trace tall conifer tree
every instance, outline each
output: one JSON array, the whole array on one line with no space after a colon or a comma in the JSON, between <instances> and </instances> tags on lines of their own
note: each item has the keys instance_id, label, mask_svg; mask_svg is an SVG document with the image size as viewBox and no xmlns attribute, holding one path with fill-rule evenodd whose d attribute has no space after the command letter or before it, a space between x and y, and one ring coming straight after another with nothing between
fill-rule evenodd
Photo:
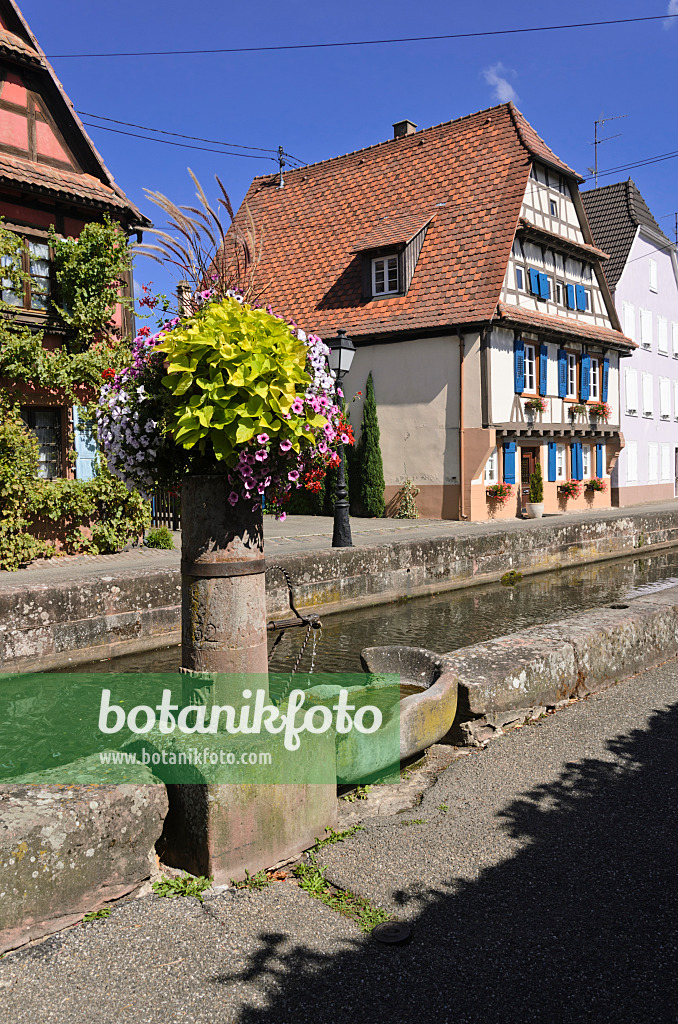
<instances>
[{"instance_id":1,"label":"tall conifer tree","mask_svg":"<svg viewBox=\"0 0 678 1024\"><path fill-rule=\"evenodd\" d=\"M372 373L370 372L367 380L360 441L360 497L364 512L367 517L383 517L385 509L384 494L385 485L380 444L380 436Z\"/></svg>"}]
</instances>

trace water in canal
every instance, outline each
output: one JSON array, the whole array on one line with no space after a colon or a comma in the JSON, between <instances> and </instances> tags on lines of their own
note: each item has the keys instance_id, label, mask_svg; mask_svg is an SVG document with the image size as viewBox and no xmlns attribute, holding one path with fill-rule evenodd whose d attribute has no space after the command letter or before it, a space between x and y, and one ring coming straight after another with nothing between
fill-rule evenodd
<instances>
[{"instance_id":1,"label":"water in canal","mask_svg":"<svg viewBox=\"0 0 678 1024\"><path fill-rule=\"evenodd\" d=\"M524 578L514 587L491 584L326 616L321 633L316 636L315 667L319 672L360 671L360 653L365 647L388 644L402 644L425 647L438 652L445 652L507 634L536 624L554 621L572 613L613 603L672 585L678 585L678 548L658 554L621 559L578 568L570 568ZM87 671L148 672L177 671L180 664L180 647L172 647L124 656L81 667ZM289 672L296 659L306 631L297 628L288 630L276 648L270 666L273 672ZM308 672L311 664L312 645L310 641L298 671Z\"/></svg>"}]
</instances>

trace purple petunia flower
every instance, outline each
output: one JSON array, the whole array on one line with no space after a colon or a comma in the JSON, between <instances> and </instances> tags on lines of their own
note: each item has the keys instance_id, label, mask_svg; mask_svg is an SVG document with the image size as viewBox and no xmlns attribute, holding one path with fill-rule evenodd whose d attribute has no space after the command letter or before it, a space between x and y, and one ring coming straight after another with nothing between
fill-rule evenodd
<instances>
[{"instance_id":1,"label":"purple petunia flower","mask_svg":"<svg viewBox=\"0 0 678 1024\"><path fill-rule=\"evenodd\" d=\"M292 448L292 444L290 440L286 439L280 443L280 450L284 452L288 452Z\"/></svg>"},{"instance_id":2,"label":"purple petunia flower","mask_svg":"<svg viewBox=\"0 0 678 1024\"><path fill-rule=\"evenodd\" d=\"M261 445L265 445L269 440L269 436L265 433L260 433L262 434L257 435L257 442Z\"/></svg>"}]
</instances>

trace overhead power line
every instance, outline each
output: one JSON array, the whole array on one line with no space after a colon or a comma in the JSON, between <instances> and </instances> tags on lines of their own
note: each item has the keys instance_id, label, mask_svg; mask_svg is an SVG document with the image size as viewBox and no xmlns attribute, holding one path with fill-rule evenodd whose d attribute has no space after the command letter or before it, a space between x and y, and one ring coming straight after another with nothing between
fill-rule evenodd
<instances>
[{"instance_id":1,"label":"overhead power line","mask_svg":"<svg viewBox=\"0 0 678 1024\"><path fill-rule=\"evenodd\" d=\"M239 144L194 136L124 121L82 111L75 111L83 117L91 117L97 120L128 127L138 128L143 131L152 132L184 139L210 143L214 145L231 147L235 149L250 150L263 153L277 154L269 159L277 159L279 154L279 148L273 149ZM115 131L115 129L108 129L102 125L93 124L89 122L82 122L90 127L98 127L104 130ZM305 162L284 151L284 155L300 164ZM120 131L119 133L141 138L148 137ZM184 148L204 149L204 147L185 146ZM226 155L243 156L243 153L231 153ZM149 138L148 141L167 141L165 140ZM222 151L209 149L205 151L218 152ZM184 145L178 143L174 145Z\"/></svg>"},{"instance_id":2,"label":"overhead power line","mask_svg":"<svg viewBox=\"0 0 678 1024\"><path fill-rule=\"evenodd\" d=\"M678 151L674 151L639 160L598 172L598 177L624 172L639 167L646 166L661 162L678 157ZM590 175L585 180L591 180L595 175Z\"/></svg>"},{"instance_id":3,"label":"overhead power line","mask_svg":"<svg viewBox=\"0 0 678 1024\"><path fill-rule=\"evenodd\" d=\"M118 134L182 148L218 153L222 155L242 157L261 160L263 159L270 160L277 162L276 158L272 156L262 155L260 156L252 153L232 152L217 149L209 147L192 145L187 143L176 142L168 139L156 138L92 123L84 121L82 123L88 127L95 128Z\"/></svg>"},{"instance_id":4,"label":"overhead power line","mask_svg":"<svg viewBox=\"0 0 678 1024\"><path fill-rule=\"evenodd\" d=\"M471 39L586 28L670 20L678 17L678 13L658 15L555 25L532 26L528 27L410 37L401 37L329 42L286 44L263 46L181 50L143 51L86 53L66 53L45 55L50 59L173 56L251 53L323 49L438 41Z\"/></svg>"}]
</instances>

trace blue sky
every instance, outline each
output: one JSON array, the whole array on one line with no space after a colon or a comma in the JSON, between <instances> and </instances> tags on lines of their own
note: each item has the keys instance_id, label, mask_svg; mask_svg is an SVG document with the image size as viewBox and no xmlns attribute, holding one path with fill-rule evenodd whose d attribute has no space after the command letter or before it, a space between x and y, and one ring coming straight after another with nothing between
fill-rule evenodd
<instances>
[{"instance_id":1,"label":"blue sky","mask_svg":"<svg viewBox=\"0 0 678 1024\"><path fill-rule=\"evenodd\" d=\"M174 57L83 59L53 58L53 66L77 109L125 121L247 145L285 149L307 163L327 158L390 138L393 122L408 117L422 129L511 98L559 156L584 175L593 161L593 122L602 115L629 115L603 127L604 134L623 134L599 148L601 170L677 149L678 17L674 23L659 22L458 41L440 41L326 50ZM588 0L515 6L492 0L476 5L458 2L413 3L409 0L346 0L332 6L299 0L260 0L252 6L208 0L193 5L170 0L118 0L114 6L97 0L23 0L22 11L47 54L266 45L434 34L678 13L678 0L597 2ZM186 170L189 165L210 192L214 174L219 173L237 207L254 175L275 170L275 163L180 149L90 128L90 134L120 186L158 225L161 214L144 199L143 187L161 191L178 202L193 202L193 189ZM632 176L658 219L678 209L678 158L601 178L601 185ZM135 277L166 289L171 280L147 260L139 260ZM659 222L672 238L673 216Z\"/></svg>"}]
</instances>

